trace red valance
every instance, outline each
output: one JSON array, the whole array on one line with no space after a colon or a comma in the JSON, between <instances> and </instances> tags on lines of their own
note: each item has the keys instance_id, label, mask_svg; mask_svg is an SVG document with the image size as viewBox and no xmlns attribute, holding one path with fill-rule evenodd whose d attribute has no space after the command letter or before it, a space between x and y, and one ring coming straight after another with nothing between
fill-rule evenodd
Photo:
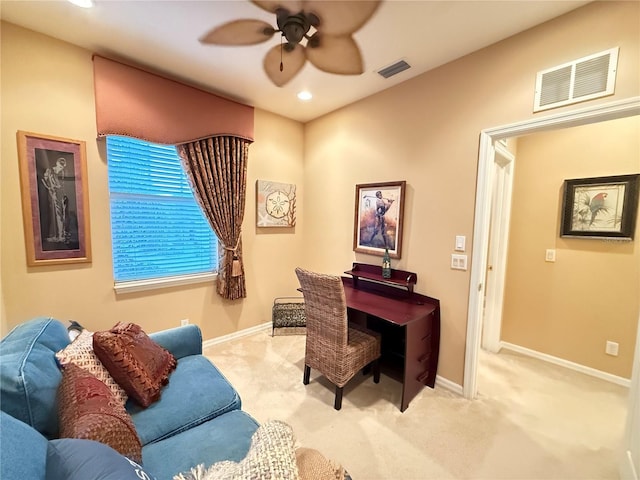
<instances>
[{"instance_id":1,"label":"red valance","mask_svg":"<svg viewBox=\"0 0 640 480\"><path fill-rule=\"evenodd\" d=\"M179 144L209 137L226 135L238 137L253 141L254 119L254 112L253 108L188 85L154 74L144 70L96 55L93 56L96 115L98 136L115 135L123 135L163 144Z\"/></svg>"}]
</instances>

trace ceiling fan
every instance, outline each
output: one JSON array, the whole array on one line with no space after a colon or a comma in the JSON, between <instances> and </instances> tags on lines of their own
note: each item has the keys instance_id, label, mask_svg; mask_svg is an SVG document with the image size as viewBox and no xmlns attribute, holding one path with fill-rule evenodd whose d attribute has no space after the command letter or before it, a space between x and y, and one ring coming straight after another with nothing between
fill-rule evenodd
<instances>
[{"instance_id":1,"label":"ceiling fan","mask_svg":"<svg viewBox=\"0 0 640 480\"><path fill-rule=\"evenodd\" d=\"M371 18L380 4L381 0L330 1L324 0L250 0L253 4L276 15L277 28L262 20L254 19L242 19L229 22L215 28L199 39L201 43L219 45L252 45L267 41L277 32L281 32L281 42L268 51L263 62L265 73L276 86L281 87L293 78L303 67L307 59L318 69L332 74L357 75L365 71L360 50L352 36L360 28Z\"/></svg>"}]
</instances>

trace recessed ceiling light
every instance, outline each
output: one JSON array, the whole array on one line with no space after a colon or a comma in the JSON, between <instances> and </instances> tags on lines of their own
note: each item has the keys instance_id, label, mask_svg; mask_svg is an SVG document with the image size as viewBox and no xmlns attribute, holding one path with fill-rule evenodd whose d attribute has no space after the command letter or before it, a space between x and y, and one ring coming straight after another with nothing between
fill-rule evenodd
<instances>
[{"instance_id":1,"label":"recessed ceiling light","mask_svg":"<svg viewBox=\"0 0 640 480\"><path fill-rule=\"evenodd\" d=\"M93 0L67 0L71 3L77 6L84 8L90 8L94 6Z\"/></svg>"},{"instance_id":2,"label":"recessed ceiling light","mask_svg":"<svg viewBox=\"0 0 640 480\"><path fill-rule=\"evenodd\" d=\"M302 91L298 93L297 96L300 100L307 101L312 99L312 95L310 92L306 91Z\"/></svg>"}]
</instances>

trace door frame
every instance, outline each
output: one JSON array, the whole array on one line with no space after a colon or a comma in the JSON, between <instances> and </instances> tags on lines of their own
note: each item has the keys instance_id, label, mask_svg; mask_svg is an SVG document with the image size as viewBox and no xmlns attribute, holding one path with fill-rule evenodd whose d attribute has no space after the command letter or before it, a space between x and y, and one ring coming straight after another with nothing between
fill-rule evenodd
<instances>
[{"instance_id":1,"label":"door frame","mask_svg":"<svg viewBox=\"0 0 640 480\"><path fill-rule=\"evenodd\" d=\"M527 120L512 124L481 130L480 138L473 238L469 293L466 343L463 384L463 396L468 399L474 399L477 395L477 380L479 355L482 333L483 307L486 286L485 279L487 268L493 187L492 177L495 158L494 143L499 140L544 131L606 121L640 114L640 96L625 99Z\"/></svg>"},{"instance_id":2,"label":"door frame","mask_svg":"<svg viewBox=\"0 0 640 480\"><path fill-rule=\"evenodd\" d=\"M628 403L628 414L625 435L623 441L623 452L619 464L620 480L638 480L640 477L640 432L637 426L640 422L640 316L639 318L639 327L637 333L635 353L633 370Z\"/></svg>"}]
</instances>

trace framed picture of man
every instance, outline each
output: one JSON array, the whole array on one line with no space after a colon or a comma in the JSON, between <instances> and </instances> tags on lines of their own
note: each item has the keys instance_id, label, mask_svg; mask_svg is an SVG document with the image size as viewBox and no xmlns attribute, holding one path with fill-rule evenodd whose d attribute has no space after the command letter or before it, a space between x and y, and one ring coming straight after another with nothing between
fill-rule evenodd
<instances>
[{"instance_id":1,"label":"framed picture of man","mask_svg":"<svg viewBox=\"0 0 640 480\"><path fill-rule=\"evenodd\" d=\"M406 182L402 181L391 182L364 184L356 184L354 231L354 251L380 256L384 255L385 249L388 249L391 258L401 258L405 190Z\"/></svg>"},{"instance_id":2,"label":"framed picture of man","mask_svg":"<svg viewBox=\"0 0 640 480\"><path fill-rule=\"evenodd\" d=\"M86 142L21 131L17 131L17 139L21 186L23 217L27 262L28 266L86 262L91 262L91 246L89 224L88 186L86 168Z\"/></svg>"}]
</instances>

